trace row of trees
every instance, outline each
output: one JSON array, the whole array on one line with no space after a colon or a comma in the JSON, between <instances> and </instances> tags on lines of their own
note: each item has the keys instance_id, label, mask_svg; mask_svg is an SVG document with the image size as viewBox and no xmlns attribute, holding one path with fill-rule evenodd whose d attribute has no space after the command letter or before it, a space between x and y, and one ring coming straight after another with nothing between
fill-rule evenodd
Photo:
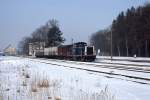
<instances>
[{"instance_id":1,"label":"row of trees","mask_svg":"<svg viewBox=\"0 0 150 100\"><path fill-rule=\"evenodd\" d=\"M110 35L112 32L113 51L113 55L118 56L132 56L135 54L138 56L146 57L150 56L150 4L145 4L144 6L140 6L136 8L133 7L125 12L121 12L118 16L113 22L110 28L99 31L95 33L91 36L91 44L92 42L95 46L97 51L99 49L105 54L110 55L110 42L111 44L110 37L112 35Z\"/></svg>"},{"instance_id":2,"label":"row of trees","mask_svg":"<svg viewBox=\"0 0 150 100\"><path fill-rule=\"evenodd\" d=\"M65 40L62 36L63 34L60 29L58 23L58 21L53 19L51 20L50 20L44 25L40 27L33 32L30 37L25 37L21 40L23 41L20 41L19 46L19 50L21 54L28 54L29 50L29 43L40 42L45 42L46 46L47 47L52 46L56 46L61 45L61 42L62 44Z\"/></svg>"},{"instance_id":3,"label":"row of trees","mask_svg":"<svg viewBox=\"0 0 150 100\"><path fill-rule=\"evenodd\" d=\"M101 30L93 34L92 35L90 39L91 44L94 45L96 51L98 51L99 48L101 55L110 55L110 33L109 29L103 29L105 30Z\"/></svg>"}]
</instances>

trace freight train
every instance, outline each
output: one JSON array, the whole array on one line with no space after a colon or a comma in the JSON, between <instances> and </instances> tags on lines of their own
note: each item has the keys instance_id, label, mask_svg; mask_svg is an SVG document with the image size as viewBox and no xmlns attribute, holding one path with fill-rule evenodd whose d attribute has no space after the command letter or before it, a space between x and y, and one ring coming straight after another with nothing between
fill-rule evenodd
<instances>
[{"instance_id":1,"label":"freight train","mask_svg":"<svg viewBox=\"0 0 150 100\"><path fill-rule=\"evenodd\" d=\"M41 50L39 49L40 50L36 50L35 55L37 57L49 58L54 59L63 59L68 60L83 61L94 61L96 57L95 50L94 51L94 46L88 46L87 43L83 42L76 42L78 43L74 43L69 45L65 45L50 47L45 48Z\"/></svg>"}]
</instances>

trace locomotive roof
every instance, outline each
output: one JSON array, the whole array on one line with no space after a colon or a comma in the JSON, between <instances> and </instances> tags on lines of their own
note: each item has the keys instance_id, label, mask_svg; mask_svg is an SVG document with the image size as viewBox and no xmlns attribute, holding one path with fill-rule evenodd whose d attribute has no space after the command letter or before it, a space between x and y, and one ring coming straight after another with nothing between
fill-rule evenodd
<instances>
[{"instance_id":1,"label":"locomotive roof","mask_svg":"<svg viewBox=\"0 0 150 100\"><path fill-rule=\"evenodd\" d=\"M79 45L77 44L82 44L86 45L88 43L84 42L78 42L73 44Z\"/></svg>"},{"instance_id":2,"label":"locomotive roof","mask_svg":"<svg viewBox=\"0 0 150 100\"><path fill-rule=\"evenodd\" d=\"M76 43L68 45L61 45L58 47L70 47L74 45L79 46L77 45L82 45L86 46L88 44L85 42L76 42Z\"/></svg>"}]
</instances>

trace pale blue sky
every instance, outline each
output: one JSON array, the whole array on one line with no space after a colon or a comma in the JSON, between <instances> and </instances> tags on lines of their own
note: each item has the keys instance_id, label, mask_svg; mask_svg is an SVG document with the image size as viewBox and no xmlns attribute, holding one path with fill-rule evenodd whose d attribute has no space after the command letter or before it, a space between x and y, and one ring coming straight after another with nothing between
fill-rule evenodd
<instances>
[{"instance_id":1,"label":"pale blue sky","mask_svg":"<svg viewBox=\"0 0 150 100\"><path fill-rule=\"evenodd\" d=\"M66 39L68 44L71 40L71 38L74 38L74 41L87 41L89 37L92 33L105 28L109 26L112 22L113 19L122 11L126 11L126 9L131 7L132 6L136 7L140 5L142 5L146 2L150 1L150 0L0 0L0 49L5 47L9 44L16 46L19 41L25 36L29 36L34 30L42 25L43 25L50 19L56 19L59 21L60 27L63 32Z\"/></svg>"}]
</instances>

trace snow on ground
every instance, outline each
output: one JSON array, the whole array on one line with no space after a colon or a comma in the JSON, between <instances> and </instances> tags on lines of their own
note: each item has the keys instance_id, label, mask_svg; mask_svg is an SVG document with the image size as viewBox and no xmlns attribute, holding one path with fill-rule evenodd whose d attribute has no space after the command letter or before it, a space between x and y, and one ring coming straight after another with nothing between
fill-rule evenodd
<instances>
[{"instance_id":1,"label":"snow on ground","mask_svg":"<svg viewBox=\"0 0 150 100\"><path fill-rule=\"evenodd\" d=\"M131 67L135 68L138 66L125 66L114 64L110 64L98 63L88 62L84 62L68 61L57 60L49 59L43 59L43 61L40 57L40 59L32 59L32 61L38 62L51 64L56 65L60 65L65 67L69 67L79 69L89 70L95 72L93 71L97 71L102 73L106 73L113 74L110 76L114 76L114 74L116 78L116 75L115 74L119 75L119 78L123 76L125 76L125 78L129 77L131 77L129 76L134 77L134 79L128 78L127 80L135 81L143 83L147 83L150 84L150 81L144 80L138 80L138 78L141 78L150 80L150 73L136 72L126 70L127 68L125 67L130 67L131 69ZM113 67L121 67L126 69L123 70L119 70L114 68L112 69L106 66L110 65L109 66L111 65ZM149 69L147 66L146 69Z\"/></svg>"},{"instance_id":2,"label":"snow on ground","mask_svg":"<svg viewBox=\"0 0 150 100\"><path fill-rule=\"evenodd\" d=\"M31 60L30 58L10 57L0 57L0 100L2 99L7 100L148 100L150 97L150 85L146 84L142 84L130 81L127 81L124 77L123 79L117 78L112 78L111 75L109 77L102 73L91 72L67 67L63 67L62 65L68 65L62 62L59 62L60 65L53 65L57 62L53 61L44 61L48 63L48 62L55 63L53 64L49 64L41 63L42 60L36 60L38 59ZM68 64L69 66L73 66L78 67L73 64ZM82 65L79 66L82 67L88 67L84 65Z\"/></svg>"},{"instance_id":3,"label":"snow on ground","mask_svg":"<svg viewBox=\"0 0 150 100\"><path fill-rule=\"evenodd\" d=\"M117 59L126 60L137 60L138 61L139 60L150 61L150 58L148 57L125 57L113 56L113 59ZM98 56L96 58L111 59L110 58L110 56Z\"/></svg>"}]
</instances>

